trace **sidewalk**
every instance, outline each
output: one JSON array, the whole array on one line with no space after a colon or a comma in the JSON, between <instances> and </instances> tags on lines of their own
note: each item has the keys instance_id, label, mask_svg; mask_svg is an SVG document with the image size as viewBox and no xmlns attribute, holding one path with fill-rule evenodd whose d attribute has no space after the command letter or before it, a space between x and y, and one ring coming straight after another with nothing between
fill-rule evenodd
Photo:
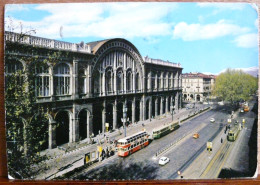
<instances>
[{"instance_id":1,"label":"sidewalk","mask_svg":"<svg viewBox=\"0 0 260 185\"><path fill-rule=\"evenodd\" d=\"M67 152L65 152L66 148L60 149L59 148L51 149L46 150L41 153L42 155L46 154L50 160L44 161L40 164L44 165L48 164L47 170L43 170L34 178L39 179L52 179L56 177L60 176L79 167L84 165L83 160L85 153L97 150L97 143L93 144L89 144L88 142L83 143L83 142L79 144L83 146ZM155 118L150 120L140 121L136 124L129 126L126 130L127 136L131 135L144 129L150 134L152 133L152 130L160 125L165 124L172 122L172 114L168 113L159 117L159 116ZM196 111L193 109L188 109L188 111L184 108L179 110L176 114L173 115L173 121L178 121L179 117L181 119L186 118L188 114L191 114ZM110 140L117 140L124 137L124 132L123 128L120 128L111 133L105 133L106 136L108 136ZM105 140L104 134L100 134L93 138L96 141L100 139L101 141ZM114 145L105 142L101 142L103 148L109 147ZM118 133L120 129L121 134ZM201 110L203 106L205 106L201 105ZM72 147L73 145L67 146ZM198 111L198 107L196 110Z\"/></svg>"}]
</instances>

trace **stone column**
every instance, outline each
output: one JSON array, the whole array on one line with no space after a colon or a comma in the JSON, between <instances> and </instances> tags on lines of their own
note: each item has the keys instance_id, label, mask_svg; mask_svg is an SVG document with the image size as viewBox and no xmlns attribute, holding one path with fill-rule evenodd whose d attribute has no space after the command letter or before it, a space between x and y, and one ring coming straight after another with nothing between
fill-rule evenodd
<instances>
[{"instance_id":1,"label":"stone column","mask_svg":"<svg viewBox=\"0 0 260 185\"><path fill-rule=\"evenodd\" d=\"M169 74L168 72L166 78L166 83L167 85L166 86L168 91L170 87L169 86Z\"/></svg>"},{"instance_id":2,"label":"stone column","mask_svg":"<svg viewBox=\"0 0 260 185\"><path fill-rule=\"evenodd\" d=\"M99 89L100 91L99 96L102 96L102 72L99 72L99 80L100 84L99 82L100 86Z\"/></svg>"},{"instance_id":3,"label":"stone column","mask_svg":"<svg viewBox=\"0 0 260 185\"><path fill-rule=\"evenodd\" d=\"M180 72L179 79L179 88L182 88L182 76Z\"/></svg>"},{"instance_id":4,"label":"stone column","mask_svg":"<svg viewBox=\"0 0 260 185\"><path fill-rule=\"evenodd\" d=\"M168 106L169 108L169 100L168 102L169 97L167 95L166 100L166 102L165 107L166 105L165 110L165 112L168 113L169 111Z\"/></svg>"},{"instance_id":5,"label":"stone column","mask_svg":"<svg viewBox=\"0 0 260 185\"><path fill-rule=\"evenodd\" d=\"M102 86L103 96L107 95L106 94L106 90L105 79L106 81L105 76L105 70L102 74Z\"/></svg>"},{"instance_id":6,"label":"stone column","mask_svg":"<svg viewBox=\"0 0 260 185\"><path fill-rule=\"evenodd\" d=\"M75 130L74 125L74 120L71 114L69 114L69 144L73 142L74 141L73 137L74 139L74 134Z\"/></svg>"},{"instance_id":7,"label":"stone column","mask_svg":"<svg viewBox=\"0 0 260 185\"><path fill-rule=\"evenodd\" d=\"M143 108L143 98L141 98L140 103L140 121L143 121L143 111L144 113Z\"/></svg>"},{"instance_id":8,"label":"stone column","mask_svg":"<svg viewBox=\"0 0 260 185\"><path fill-rule=\"evenodd\" d=\"M87 138L91 137L89 136L92 135L93 131L93 115L91 115L88 111L87 114Z\"/></svg>"},{"instance_id":9,"label":"stone column","mask_svg":"<svg viewBox=\"0 0 260 185\"><path fill-rule=\"evenodd\" d=\"M53 149L53 148L57 147L56 140L56 121L53 120L49 122L49 129L48 127L49 132L47 133L49 133L48 142L48 147L49 149Z\"/></svg>"},{"instance_id":10,"label":"stone column","mask_svg":"<svg viewBox=\"0 0 260 185\"><path fill-rule=\"evenodd\" d=\"M71 85L72 89L72 98L75 99L79 97L78 92L78 62L77 60L73 60L73 64L72 75L72 81Z\"/></svg>"},{"instance_id":11,"label":"stone column","mask_svg":"<svg viewBox=\"0 0 260 185\"><path fill-rule=\"evenodd\" d=\"M178 98L179 94L178 91L175 96L175 111L176 109L178 113L179 111L179 105L178 100L179 96Z\"/></svg>"},{"instance_id":12,"label":"stone column","mask_svg":"<svg viewBox=\"0 0 260 185\"><path fill-rule=\"evenodd\" d=\"M53 70L50 70L50 75L49 88L49 92L50 94L49 95L51 96L51 100L54 100L54 90L55 92L54 87L54 81Z\"/></svg>"},{"instance_id":13,"label":"stone column","mask_svg":"<svg viewBox=\"0 0 260 185\"><path fill-rule=\"evenodd\" d=\"M126 88L127 80L127 75L126 70L123 70L123 93L126 93L127 91L127 86Z\"/></svg>"},{"instance_id":14,"label":"stone column","mask_svg":"<svg viewBox=\"0 0 260 185\"><path fill-rule=\"evenodd\" d=\"M113 129L116 129L117 125L117 101L116 99L113 107Z\"/></svg>"},{"instance_id":15,"label":"stone column","mask_svg":"<svg viewBox=\"0 0 260 185\"><path fill-rule=\"evenodd\" d=\"M152 114L152 96L149 101L149 120L151 120Z\"/></svg>"},{"instance_id":16,"label":"stone column","mask_svg":"<svg viewBox=\"0 0 260 185\"><path fill-rule=\"evenodd\" d=\"M73 142L75 142L79 141L79 119L78 118L74 118L73 120L72 118L73 124L73 128L74 126L73 133Z\"/></svg>"},{"instance_id":17,"label":"stone column","mask_svg":"<svg viewBox=\"0 0 260 185\"><path fill-rule=\"evenodd\" d=\"M155 88L158 92L158 80L157 82L158 78L157 80L158 76L157 72L156 71L155 78Z\"/></svg>"},{"instance_id":18,"label":"stone column","mask_svg":"<svg viewBox=\"0 0 260 185\"><path fill-rule=\"evenodd\" d=\"M160 109L160 115L163 115L163 101L164 97L161 97L161 99L160 106L161 104Z\"/></svg>"},{"instance_id":19,"label":"stone column","mask_svg":"<svg viewBox=\"0 0 260 185\"><path fill-rule=\"evenodd\" d=\"M172 83L172 89L174 89L174 84L175 86L174 79L174 72L172 72L172 79L171 77Z\"/></svg>"},{"instance_id":20,"label":"stone column","mask_svg":"<svg viewBox=\"0 0 260 185\"><path fill-rule=\"evenodd\" d=\"M178 78L177 80L178 76L178 72L176 72L175 75L175 88L178 88Z\"/></svg>"},{"instance_id":21,"label":"stone column","mask_svg":"<svg viewBox=\"0 0 260 185\"><path fill-rule=\"evenodd\" d=\"M136 93L136 72L134 70L133 75L133 93Z\"/></svg>"},{"instance_id":22,"label":"stone column","mask_svg":"<svg viewBox=\"0 0 260 185\"><path fill-rule=\"evenodd\" d=\"M156 96L155 103L155 116L158 116L158 98Z\"/></svg>"},{"instance_id":23,"label":"stone column","mask_svg":"<svg viewBox=\"0 0 260 185\"><path fill-rule=\"evenodd\" d=\"M164 76L162 71L161 74L161 87L160 87L163 91L164 86L163 88L164 82L163 84L164 80Z\"/></svg>"},{"instance_id":24,"label":"stone column","mask_svg":"<svg viewBox=\"0 0 260 185\"><path fill-rule=\"evenodd\" d=\"M181 92L180 94L180 98L179 96L180 100L180 106L179 104L180 108L182 108L182 101L183 97L181 96L183 96Z\"/></svg>"},{"instance_id":25,"label":"stone column","mask_svg":"<svg viewBox=\"0 0 260 185\"><path fill-rule=\"evenodd\" d=\"M76 117L77 112L76 107L77 109L77 105L75 104L74 103L72 110L72 116L70 126L72 127L71 132L72 130L72 142L75 142L79 140L79 121L78 117ZM70 141L71 143L71 138Z\"/></svg>"},{"instance_id":26,"label":"stone column","mask_svg":"<svg viewBox=\"0 0 260 185\"><path fill-rule=\"evenodd\" d=\"M116 67L114 70L114 93L116 96L117 92L117 76Z\"/></svg>"},{"instance_id":27,"label":"stone column","mask_svg":"<svg viewBox=\"0 0 260 185\"><path fill-rule=\"evenodd\" d=\"M106 102L104 99L103 105L102 118L102 133L106 132L105 131L105 127L106 117Z\"/></svg>"},{"instance_id":28,"label":"stone column","mask_svg":"<svg viewBox=\"0 0 260 185\"><path fill-rule=\"evenodd\" d=\"M150 92L152 90L151 86L152 88L151 81L151 72L150 70L148 77L148 84L147 85Z\"/></svg>"},{"instance_id":29,"label":"stone column","mask_svg":"<svg viewBox=\"0 0 260 185\"><path fill-rule=\"evenodd\" d=\"M135 98L133 98L132 105L132 123L136 122L135 121Z\"/></svg>"},{"instance_id":30,"label":"stone column","mask_svg":"<svg viewBox=\"0 0 260 185\"><path fill-rule=\"evenodd\" d=\"M88 66L87 72L88 76L87 77L86 88L86 92L90 98L92 95L92 84L91 83L92 79L91 66Z\"/></svg>"}]
</instances>

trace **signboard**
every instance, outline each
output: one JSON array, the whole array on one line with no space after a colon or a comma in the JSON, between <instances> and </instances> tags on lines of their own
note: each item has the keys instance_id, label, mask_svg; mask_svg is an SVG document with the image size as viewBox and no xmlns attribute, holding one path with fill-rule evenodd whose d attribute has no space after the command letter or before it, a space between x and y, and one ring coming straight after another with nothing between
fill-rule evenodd
<instances>
[{"instance_id":1,"label":"signboard","mask_svg":"<svg viewBox=\"0 0 260 185\"><path fill-rule=\"evenodd\" d=\"M96 160L97 156L96 158L97 154L96 156L97 152L95 151L91 151L93 152L89 152L85 154L84 160L84 164L86 164L92 161Z\"/></svg>"},{"instance_id":2,"label":"signboard","mask_svg":"<svg viewBox=\"0 0 260 185\"><path fill-rule=\"evenodd\" d=\"M245 119L243 119L242 122L245 123Z\"/></svg>"},{"instance_id":3,"label":"signboard","mask_svg":"<svg viewBox=\"0 0 260 185\"><path fill-rule=\"evenodd\" d=\"M228 119L228 123L231 123L232 122L231 119Z\"/></svg>"}]
</instances>

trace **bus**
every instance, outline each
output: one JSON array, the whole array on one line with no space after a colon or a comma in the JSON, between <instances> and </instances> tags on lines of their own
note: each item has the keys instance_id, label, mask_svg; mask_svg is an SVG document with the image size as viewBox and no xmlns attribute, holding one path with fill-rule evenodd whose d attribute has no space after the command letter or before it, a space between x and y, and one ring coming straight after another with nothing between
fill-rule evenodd
<instances>
[{"instance_id":1,"label":"bus","mask_svg":"<svg viewBox=\"0 0 260 185\"><path fill-rule=\"evenodd\" d=\"M153 139L157 139L165 135L166 135L171 132L179 128L181 126L177 123L179 122L175 122L165 125L160 126L154 129L153 128L152 135Z\"/></svg>"},{"instance_id":2,"label":"bus","mask_svg":"<svg viewBox=\"0 0 260 185\"><path fill-rule=\"evenodd\" d=\"M117 146L118 152L118 156L125 157L143 148L149 144L148 138L149 136L147 132L143 131L142 131L135 134L118 140Z\"/></svg>"}]
</instances>

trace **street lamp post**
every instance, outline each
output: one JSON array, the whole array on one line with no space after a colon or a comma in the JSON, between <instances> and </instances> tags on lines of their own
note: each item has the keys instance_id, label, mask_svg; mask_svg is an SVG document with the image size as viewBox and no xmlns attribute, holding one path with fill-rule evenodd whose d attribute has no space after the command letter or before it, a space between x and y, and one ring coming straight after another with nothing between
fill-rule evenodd
<instances>
[{"instance_id":1,"label":"street lamp post","mask_svg":"<svg viewBox=\"0 0 260 185\"><path fill-rule=\"evenodd\" d=\"M173 120L173 115L175 107L176 106L171 106L170 109L171 107L172 117L172 122Z\"/></svg>"}]
</instances>

